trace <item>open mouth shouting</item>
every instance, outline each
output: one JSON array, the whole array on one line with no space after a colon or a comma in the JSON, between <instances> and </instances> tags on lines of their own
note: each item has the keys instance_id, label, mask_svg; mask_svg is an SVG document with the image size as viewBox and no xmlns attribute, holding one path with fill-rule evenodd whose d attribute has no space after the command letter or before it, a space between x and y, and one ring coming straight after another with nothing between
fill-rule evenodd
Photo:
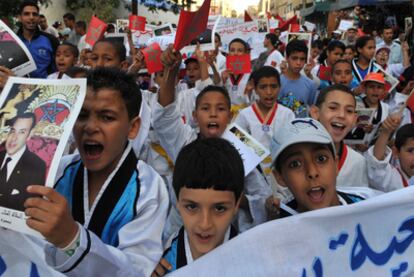
<instances>
[{"instance_id":1,"label":"open mouth shouting","mask_svg":"<svg viewBox=\"0 0 414 277\"><path fill-rule=\"evenodd\" d=\"M325 189L319 186L318 186L310 189L307 193L311 202L315 204L317 204L321 203L324 199Z\"/></svg>"},{"instance_id":2,"label":"open mouth shouting","mask_svg":"<svg viewBox=\"0 0 414 277\"><path fill-rule=\"evenodd\" d=\"M97 160L101 157L101 156L104 149L104 146L98 142L92 141L87 141L83 143L83 148L85 155L86 160L92 160L90 161Z\"/></svg>"}]
</instances>

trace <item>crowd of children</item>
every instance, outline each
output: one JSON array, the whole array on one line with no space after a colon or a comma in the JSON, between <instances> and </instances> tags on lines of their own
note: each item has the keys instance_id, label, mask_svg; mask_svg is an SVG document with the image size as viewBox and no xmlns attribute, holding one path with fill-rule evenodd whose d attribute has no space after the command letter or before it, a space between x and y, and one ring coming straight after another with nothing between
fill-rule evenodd
<instances>
[{"instance_id":1,"label":"crowd of children","mask_svg":"<svg viewBox=\"0 0 414 277\"><path fill-rule=\"evenodd\" d=\"M388 59L391 50L383 45L378 49L374 36L364 35L345 42L333 39L324 45L318 39L312 42L312 57L308 57L309 49L304 41L295 39L286 44L282 54L278 35L272 33L265 36L266 50L254 64L252 73L236 74L225 66L225 56L249 54L251 50L248 42L235 37L226 49L220 49L220 36L216 34L216 49L205 54L197 47L194 55L186 59L170 45L161 55L163 70L156 72L145 82L142 73L146 66L142 52L138 48L130 55L123 44L111 39L101 39L89 50L81 50L67 41L59 45L54 56L57 71L46 77L52 79L87 78L87 94L73 131L73 143L60 163L55 188L49 188L37 183L28 187L28 192L44 198L29 198L25 203L28 226L41 233L47 241L36 241L44 249L45 262L55 270L71 276L162 276L192 262L237 235L265 222L312 210L355 203L369 197L414 185L414 111L406 107L406 101L412 91L413 70L412 51L407 42L403 42L398 63ZM232 144L221 138L228 125L235 122L272 153L250 172L245 172L240 154ZM404 76L405 80L390 92L381 69L397 77ZM0 87L14 74L8 69L0 66ZM368 122L358 122L358 113L361 109L373 110ZM26 7L36 5L26 1L20 9L23 14ZM185 77L179 74L184 65ZM10 230L0 230L1 236Z\"/></svg>"}]
</instances>

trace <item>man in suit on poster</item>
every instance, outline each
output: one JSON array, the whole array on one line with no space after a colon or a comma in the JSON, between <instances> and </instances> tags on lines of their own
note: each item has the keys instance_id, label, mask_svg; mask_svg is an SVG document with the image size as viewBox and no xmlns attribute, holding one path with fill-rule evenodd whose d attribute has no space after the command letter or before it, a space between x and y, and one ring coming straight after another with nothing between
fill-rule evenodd
<instances>
[{"instance_id":1,"label":"man in suit on poster","mask_svg":"<svg viewBox=\"0 0 414 277\"><path fill-rule=\"evenodd\" d=\"M12 209L24 211L24 201L31 196L26 190L27 186L34 184L41 185L45 185L46 166L45 162L35 154L27 149L26 143L30 139L33 128L35 126L36 120L33 113L24 113L19 115L9 121L10 130L7 136L5 144L5 150L0 152L0 206L6 207Z\"/></svg>"}]
</instances>

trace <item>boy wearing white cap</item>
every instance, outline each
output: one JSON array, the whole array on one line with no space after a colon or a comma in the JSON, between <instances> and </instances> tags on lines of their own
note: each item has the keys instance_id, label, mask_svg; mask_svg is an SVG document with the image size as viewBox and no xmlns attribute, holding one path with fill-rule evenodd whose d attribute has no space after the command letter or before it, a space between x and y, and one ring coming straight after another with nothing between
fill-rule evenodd
<instances>
[{"instance_id":1,"label":"boy wearing white cap","mask_svg":"<svg viewBox=\"0 0 414 277\"><path fill-rule=\"evenodd\" d=\"M274 173L278 183L289 188L295 199L287 203L288 209L282 207L279 217L283 217L298 213L334 206L354 203L375 195L379 193L367 188L363 188L341 189L341 192L337 191L336 186L336 182L338 170L334 143L330 135L319 121L310 118L304 118L300 119L295 119L286 123L280 131L276 133L272 142L272 157L274 161Z\"/></svg>"}]
</instances>

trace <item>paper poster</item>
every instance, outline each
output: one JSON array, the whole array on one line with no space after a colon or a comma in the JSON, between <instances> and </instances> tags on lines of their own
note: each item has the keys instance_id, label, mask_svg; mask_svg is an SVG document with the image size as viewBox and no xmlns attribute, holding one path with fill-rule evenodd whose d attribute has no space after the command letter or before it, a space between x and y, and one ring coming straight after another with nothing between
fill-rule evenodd
<instances>
[{"instance_id":1,"label":"paper poster","mask_svg":"<svg viewBox=\"0 0 414 277\"><path fill-rule=\"evenodd\" d=\"M308 48L308 53L307 57L310 58L311 58L311 51L312 35L309 33L288 33L287 35L287 39L286 44L287 44L292 40L296 39L305 41L306 44Z\"/></svg>"},{"instance_id":2,"label":"paper poster","mask_svg":"<svg viewBox=\"0 0 414 277\"><path fill-rule=\"evenodd\" d=\"M167 35L173 33L173 29L171 23L170 23L159 26L157 26L153 29L154 33L154 36L158 36Z\"/></svg>"},{"instance_id":3,"label":"paper poster","mask_svg":"<svg viewBox=\"0 0 414 277\"><path fill-rule=\"evenodd\" d=\"M281 219L273 220L250 229L229 240L215 249L169 275L173 277L208 277L212 276L229 277L273 276L280 277L376 277L396 276L403 277L414 276L414 220L413 216L414 206L414 187L410 187L377 196L371 189L355 187L345 193L362 195L366 191L372 198L348 205L343 205L307 212Z\"/></svg>"},{"instance_id":4,"label":"paper poster","mask_svg":"<svg viewBox=\"0 0 414 277\"><path fill-rule=\"evenodd\" d=\"M207 51L214 50L215 48L214 39L214 35L220 19L220 17L218 17L214 23L212 29L208 24L206 30L190 43L190 45L186 46L185 46L179 51L183 54L187 54L187 57L191 56L191 54L195 52L195 47L196 49L197 42L200 43L200 50L203 51Z\"/></svg>"},{"instance_id":5,"label":"paper poster","mask_svg":"<svg viewBox=\"0 0 414 277\"><path fill-rule=\"evenodd\" d=\"M278 28L279 24L279 20L275 19L269 19L269 28L270 30L274 30L274 29Z\"/></svg>"},{"instance_id":6,"label":"paper poster","mask_svg":"<svg viewBox=\"0 0 414 277\"><path fill-rule=\"evenodd\" d=\"M411 30L412 26L412 17L407 17L404 19L405 25L405 31L410 30Z\"/></svg>"},{"instance_id":7,"label":"paper poster","mask_svg":"<svg viewBox=\"0 0 414 277\"><path fill-rule=\"evenodd\" d=\"M4 22L0 20L0 65L10 69L18 76L23 76L35 70L36 70L36 65L29 51L25 45L20 39Z\"/></svg>"},{"instance_id":8,"label":"paper poster","mask_svg":"<svg viewBox=\"0 0 414 277\"><path fill-rule=\"evenodd\" d=\"M124 33L128 27L129 25L129 20L127 19L117 19L116 22L116 33Z\"/></svg>"},{"instance_id":9,"label":"paper poster","mask_svg":"<svg viewBox=\"0 0 414 277\"><path fill-rule=\"evenodd\" d=\"M0 176L0 226L30 234L41 235L26 226L23 202L31 196L26 191L27 186L34 184L53 187L59 163L69 137L84 100L86 89L86 79L75 79L55 80L33 79L10 77L0 97L0 163L1 167Z\"/></svg>"},{"instance_id":10,"label":"paper poster","mask_svg":"<svg viewBox=\"0 0 414 277\"><path fill-rule=\"evenodd\" d=\"M352 20L341 20L339 26L338 25L338 30L342 31L344 32L348 30L349 28L354 27L354 21Z\"/></svg>"},{"instance_id":11,"label":"paper poster","mask_svg":"<svg viewBox=\"0 0 414 277\"><path fill-rule=\"evenodd\" d=\"M150 73L151 74L162 70L163 69L163 65L161 62L161 56L162 52L160 47L158 43L153 43L146 48L142 50L147 68L149 74Z\"/></svg>"},{"instance_id":12,"label":"paper poster","mask_svg":"<svg viewBox=\"0 0 414 277\"><path fill-rule=\"evenodd\" d=\"M230 43L235 37L242 39L249 44L251 50L250 54L252 60L257 58L262 52L266 51L266 49L263 45L263 43L266 33L258 33L258 26L256 21L252 22L244 22L236 24L230 25L224 25L221 23L219 23L219 27L217 27L217 32L221 37L222 43L222 47L223 51L228 52Z\"/></svg>"},{"instance_id":13,"label":"paper poster","mask_svg":"<svg viewBox=\"0 0 414 277\"><path fill-rule=\"evenodd\" d=\"M141 31L137 30L138 31L132 31L132 39L133 43L136 48L141 48L148 44L147 43L153 36L154 33L153 28L149 27L148 24L146 24L145 29L145 31Z\"/></svg>"},{"instance_id":14,"label":"paper poster","mask_svg":"<svg viewBox=\"0 0 414 277\"><path fill-rule=\"evenodd\" d=\"M376 109L370 108L366 108L358 107L356 108L357 118L356 125L351 131L344 139L344 143L349 145L360 144L365 144L368 137L369 137L370 133L365 133L363 129L362 128L367 125L372 123L373 118L375 114Z\"/></svg>"},{"instance_id":15,"label":"paper poster","mask_svg":"<svg viewBox=\"0 0 414 277\"><path fill-rule=\"evenodd\" d=\"M311 32L315 30L316 30L316 26L315 24L308 21L305 21L303 25L304 26L306 27L307 31Z\"/></svg>"},{"instance_id":16,"label":"paper poster","mask_svg":"<svg viewBox=\"0 0 414 277\"><path fill-rule=\"evenodd\" d=\"M245 172L245 177L260 163L270 154L269 150L267 149L259 142L235 123L231 123L221 137L232 143L239 152L242 158Z\"/></svg>"},{"instance_id":17,"label":"paper poster","mask_svg":"<svg viewBox=\"0 0 414 277\"><path fill-rule=\"evenodd\" d=\"M129 29L132 31L138 30L141 31L145 31L146 18L141 16L135 15L130 15L129 18Z\"/></svg>"},{"instance_id":18,"label":"paper poster","mask_svg":"<svg viewBox=\"0 0 414 277\"><path fill-rule=\"evenodd\" d=\"M384 76L384 78L386 82L385 89L387 93L389 93L395 89L399 83L399 80L392 76L392 75L385 71L380 67L378 67L378 72L381 72ZM384 96L385 98L385 95Z\"/></svg>"},{"instance_id":19,"label":"paper poster","mask_svg":"<svg viewBox=\"0 0 414 277\"><path fill-rule=\"evenodd\" d=\"M257 19L258 31L260 33L265 33L265 34L269 32L268 24L268 20L266 19L259 19L258 21Z\"/></svg>"}]
</instances>

